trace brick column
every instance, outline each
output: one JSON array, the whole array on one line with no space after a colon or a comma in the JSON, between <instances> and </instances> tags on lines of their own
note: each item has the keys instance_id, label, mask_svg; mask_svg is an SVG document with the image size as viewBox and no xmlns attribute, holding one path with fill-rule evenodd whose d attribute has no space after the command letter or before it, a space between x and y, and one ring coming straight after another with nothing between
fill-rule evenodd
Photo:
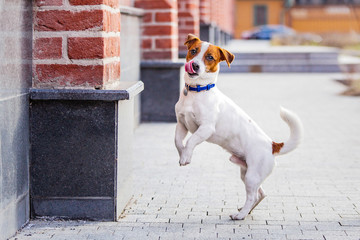
<instances>
[{"instance_id":1,"label":"brick column","mask_svg":"<svg viewBox=\"0 0 360 240\"><path fill-rule=\"evenodd\" d=\"M183 44L186 40L189 33L196 34L194 35L199 36L200 24L199 20L200 16L199 9L199 0L178 0L178 14L179 22L178 20L179 36L179 50L180 54L186 55L187 48Z\"/></svg>"},{"instance_id":2,"label":"brick column","mask_svg":"<svg viewBox=\"0 0 360 240\"><path fill-rule=\"evenodd\" d=\"M203 39L207 40L216 44L226 44L230 39L233 33L234 12L235 0L205 0L200 2L200 35Z\"/></svg>"},{"instance_id":3,"label":"brick column","mask_svg":"<svg viewBox=\"0 0 360 240\"><path fill-rule=\"evenodd\" d=\"M176 0L135 0L135 7L143 9L145 14L143 18L142 29L142 52L141 73L141 80L145 83L146 89L141 96L141 121L175 121L176 119L174 107L179 96L181 81L180 75L183 68L184 63L178 59L178 6ZM165 84L167 87L166 91L159 91Z\"/></svg>"},{"instance_id":4,"label":"brick column","mask_svg":"<svg viewBox=\"0 0 360 240\"><path fill-rule=\"evenodd\" d=\"M119 0L35 0L34 12L33 83L33 87L40 88L89 88L110 89L114 87L118 84L120 77L120 21Z\"/></svg>"},{"instance_id":5,"label":"brick column","mask_svg":"<svg viewBox=\"0 0 360 240\"><path fill-rule=\"evenodd\" d=\"M60 216L75 218L116 221L132 195L132 142L135 119L135 102L138 95L143 89L143 83L136 77L130 78L130 81L120 81L120 11L119 0L34 0L33 27L34 31L33 62L33 87L30 91L30 183L31 216ZM139 58L138 36L134 33L132 40L134 53L123 56L133 61ZM124 29L130 25L137 34L140 20L136 19L132 21L128 20ZM124 40L128 40L131 36L124 34ZM137 75L133 69L132 74Z\"/></svg>"},{"instance_id":6,"label":"brick column","mask_svg":"<svg viewBox=\"0 0 360 240\"><path fill-rule=\"evenodd\" d=\"M213 11L212 12L214 0L201 0L199 4L200 24L200 38L205 41L208 41L212 43L216 44L215 39L215 26L213 20L213 15L212 17Z\"/></svg>"},{"instance_id":7,"label":"brick column","mask_svg":"<svg viewBox=\"0 0 360 240\"><path fill-rule=\"evenodd\" d=\"M221 28L221 30L232 35L233 31L234 14L235 2L232 0L220 0L216 2L217 4L216 8L217 10L217 17L216 21L217 25Z\"/></svg>"},{"instance_id":8,"label":"brick column","mask_svg":"<svg viewBox=\"0 0 360 240\"><path fill-rule=\"evenodd\" d=\"M200 19L200 23L209 24L211 21L211 0L201 0L200 2L199 9Z\"/></svg>"},{"instance_id":9,"label":"brick column","mask_svg":"<svg viewBox=\"0 0 360 240\"><path fill-rule=\"evenodd\" d=\"M218 2L222 0L211 0L211 22L215 23L217 26L219 11L219 5L221 4Z\"/></svg>"},{"instance_id":10,"label":"brick column","mask_svg":"<svg viewBox=\"0 0 360 240\"><path fill-rule=\"evenodd\" d=\"M135 7L141 8L145 11L145 15L143 19L142 34L142 56L143 60L168 60L175 61L178 57L178 31L177 0L135 0Z\"/></svg>"}]
</instances>

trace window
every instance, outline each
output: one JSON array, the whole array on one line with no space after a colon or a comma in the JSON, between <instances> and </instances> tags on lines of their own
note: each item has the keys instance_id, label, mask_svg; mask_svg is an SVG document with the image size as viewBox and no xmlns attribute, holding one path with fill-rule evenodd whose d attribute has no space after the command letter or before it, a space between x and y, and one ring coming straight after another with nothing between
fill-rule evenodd
<instances>
[{"instance_id":1,"label":"window","mask_svg":"<svg viewBox=\"0 0 360 240\"><path fill-rule=\"evenodd\" d=\"M254 11L253 18L254 16L253 22L254 26L262 25L266 25L268 21L267 20L268 15L267 10L268 10L266 5L255 5L253 9Z\"/></svg>"}]
</instances>

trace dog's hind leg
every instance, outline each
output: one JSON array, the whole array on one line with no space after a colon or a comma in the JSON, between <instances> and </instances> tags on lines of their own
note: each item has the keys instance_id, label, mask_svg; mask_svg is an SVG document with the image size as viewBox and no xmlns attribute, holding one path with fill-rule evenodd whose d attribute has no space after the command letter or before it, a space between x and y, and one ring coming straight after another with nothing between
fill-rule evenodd
<instances>
[{"instance_id":1,"label":"dog's hind leg","mask_svg":"<svg viewBox=\"0 0 360 240\"><path fill-rule=\"evenodd\" d=\"M246 201L244 205L240 210L239 212L230 216L232 220L241 220L245 218L250 212L257 203L258 201L258 190L262 181L259 177L252 173L251 169L248 169L245 177L246 195L247 193L246 200Z\"/></svg>"},{"instance_id":2,"label":"dog's hind leg","mask_svg":"<svg viewBox=\"0 0 360 240\"><path fill-rule=\"evenodd\" d=\"M239 212L230 216L234 220L241 220L245 218L266 196L261 186L261 184L267 176L271 173L273 166L270 158L269 161L263 161L270 164L265 164L264 168L258 166L250 167L246 170L245 177L242 170L242 178L245 184L247 196L246 201L244 205Z\"/></svg>"},{"instance_id":3,"label":"dog's hind leg","mask_svg":"<svg viewBox=\"0 0 360 240\"><path fill-rule=\"evenodd\" d=\"M240 166L241 181L242 180L245 184L245 177L247 170L247 165L245 159L245 157L238 157L234 155L232 155L229 160L235 164ZM254 208L266 197L265 193L261 186L260 186L258 190L258 201L256 202L252 208L249 213L251 213ZM241 211L242 208L239 208L238 211Z\"/></svg>"},{"instance_id":4,"label":"dog's hind leg","mask_svg":"<svg viewBox=\"0 0 360 240\"><path fill-rule=\"evenodd\" d=\"M261 185L258 190L258 195L256 203L254 205L249 212L249 215L253 210L253 208L254 210L256 206L266 197L265 193L262 188Z\"/></svg>"},{"instance_id":5,"label":"dog's hind leg","mask_svg":"<svg viewBox=\"0 0 360 240\"><path fill-rule=\"evenodd\" d=\"M249 214L253 211L258 204L266 197L266 195L262 187L260 186L258 190L258 199L257 201L249 212ZM241 211L242 208L239 208L238 211ZM242 179L244 182L243 178Z\"/></svg>"}]
</instances>

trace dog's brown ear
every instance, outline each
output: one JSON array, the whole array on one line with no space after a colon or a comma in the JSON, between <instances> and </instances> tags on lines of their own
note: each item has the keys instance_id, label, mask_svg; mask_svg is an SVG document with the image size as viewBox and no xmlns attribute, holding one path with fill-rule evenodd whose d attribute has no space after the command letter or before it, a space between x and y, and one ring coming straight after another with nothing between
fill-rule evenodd
<instances>
[{"instance_id":1,"label":"dog's brown ear","mask_svg":"<svg viewBox=\"0 0 360 240\"><path fill-rule=\"evenodd\" d=\"M230 65L233 61L235 57L233 54L226 50L221 48L219 48L220 54L220 60L223 61L225 60L228 66L229 68L230 66Z\"/></svg>"},{"instance_id":2,"label":"dog's brown ear","mask_svg":"<svg viewBox=\"0 0 360 240\"><path fill-rule=\"evenodd\" d=\"M185 41L184 45L186 45L188 50L189 48L190 50L190 47L196 42L201 40L196 36L192 34L188 34L187 40Z\"/></svg>"}]
</instances>

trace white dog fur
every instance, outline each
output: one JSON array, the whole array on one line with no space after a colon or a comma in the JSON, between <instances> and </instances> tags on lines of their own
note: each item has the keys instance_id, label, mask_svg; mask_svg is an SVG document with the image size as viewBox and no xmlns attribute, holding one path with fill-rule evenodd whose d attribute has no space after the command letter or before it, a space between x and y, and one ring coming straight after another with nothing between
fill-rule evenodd
<instances>
[{"instance_id":1,"label":"white dog fur","mask_svg":"<svg viewBox=\"0 0 360 240\"><path fill-rule=\"evenodd\" d=\"M186 86L181 94L175 108L177 119L175 138L175 144L180 157L179 165L184 166L190 163L193 151L196 146L204 141L214 143L219 145L231 154L230 160L241 167L241 176L246 188L246 202L240 211L230 216L234 220L244 219L257 205L265 196L261 184L272 171L275 164L274 156L280 154L284 154L296 148L302 137L302 124L298 117L293 113L281 107L280 114L281 118L290 126L290 138L284 143L274 143L254 121L239 107L230 99L226 96L215 86L215 87L207 91L195 92L197 91L188 91ZM219 70L218 63L224 60L230 65L234 57L231 53L221 48L202 41L190 33L185 44L188 48L187 62L192 61L199 66L195 74L184 73L185 83L191 86L212 84L217 82ZM188 132L192 133L184 146L183 142ZM195 46L197 52L194 54Z\"/></svg>"}]
</instances>

